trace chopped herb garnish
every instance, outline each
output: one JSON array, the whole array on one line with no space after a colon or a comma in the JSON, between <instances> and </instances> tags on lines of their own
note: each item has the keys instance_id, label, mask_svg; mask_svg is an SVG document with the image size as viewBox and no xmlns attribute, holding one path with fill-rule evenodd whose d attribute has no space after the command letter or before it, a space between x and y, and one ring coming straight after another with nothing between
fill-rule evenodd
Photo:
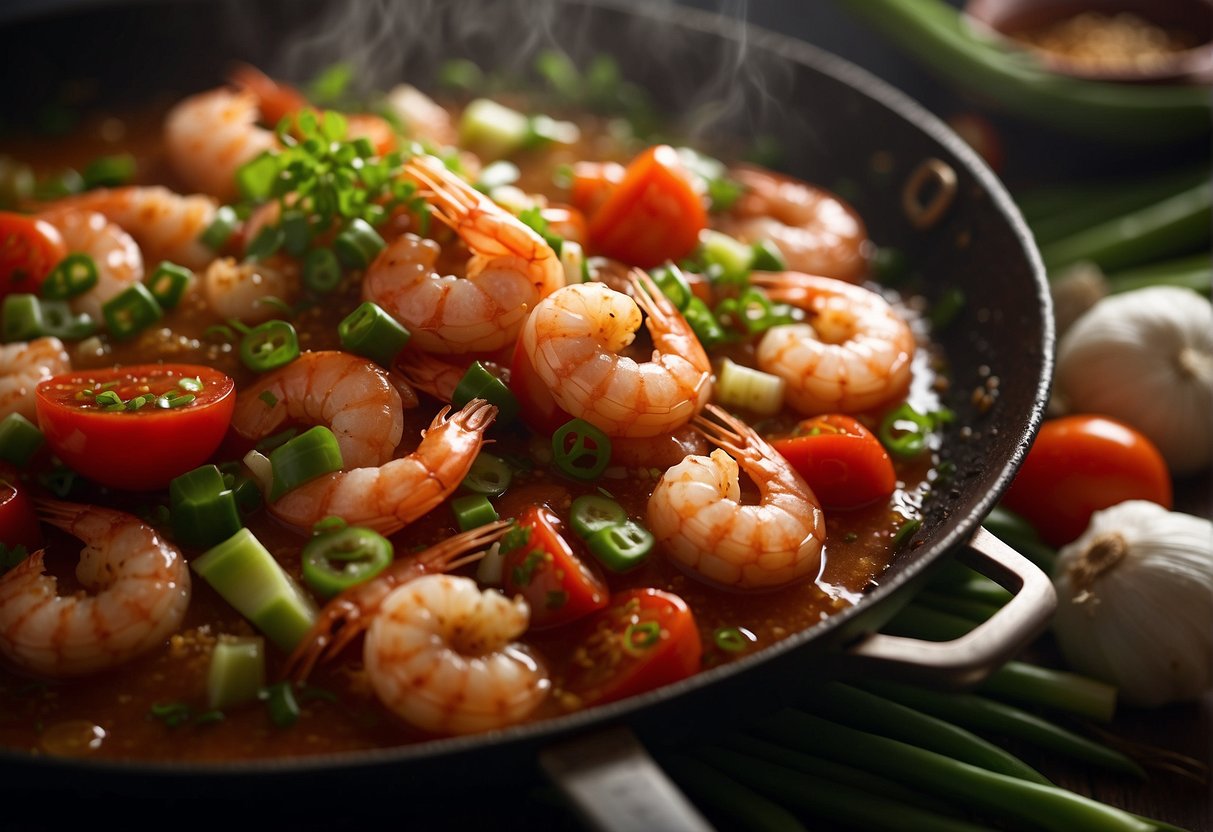
<instances>
[{"instance_id":1,"label":"chopped herb garnish","mask_svg":"<svg viewBox=\"0 0 1213 832\"><path fill-rule=\"evenodd\" d=\"M649 648L656 644L660 639L661 628L659 623L654 620L629 625L624 635L625 646L631 650L637 650Z\"/></svg>"},{"instance_id":2,"label":"chopped herb garnish","mask_svg":"<svg viewBox=\"0 0 1213 832\"><path fill-rule=\"evenodd\" d=\"M536 549L528 553L522 563L512 570L511 577L514 584L518 586L528 586L532 580L535 572L544 561L544 554L542 550Z\"/></svg>"}]
</instances>

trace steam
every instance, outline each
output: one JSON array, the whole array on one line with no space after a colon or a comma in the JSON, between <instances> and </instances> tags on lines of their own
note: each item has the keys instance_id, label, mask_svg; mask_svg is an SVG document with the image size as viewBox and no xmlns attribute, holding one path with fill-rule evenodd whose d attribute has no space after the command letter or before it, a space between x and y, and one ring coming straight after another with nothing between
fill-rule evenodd
<instances>
[{"instance_id":1,"label":"steam","mask_svg":"<svg viewBox=\"0 0 1213 832\"><path fill-rule=\"evenodd\" d=\"M707 38L700 32L705 14L668 0L587 2L583 0L339 0L330 3L283 3L297 17L284 40L280 31L262 41L286 44L263 68L280 77L296 81L311 78L338 59L351 64L361 90L386 89L401 81L432 89L437 68L452 58L467 58L487 70L528 78L536 54L543 49L560 49L582 68L603 51L615 56L626 77L651 92L675 129L693 139L717 139L723 134L745 141L778 126L783 134L803 116L788 109L793 74L792 65L764 50L751 49L748 31L739 25L733 38ZM744 22L748 0L716 0L716 14ZM230 22L255 37L248 20ZM238 2L227 7L236 18L245 17Z\"/></svg>"}]
</instances>

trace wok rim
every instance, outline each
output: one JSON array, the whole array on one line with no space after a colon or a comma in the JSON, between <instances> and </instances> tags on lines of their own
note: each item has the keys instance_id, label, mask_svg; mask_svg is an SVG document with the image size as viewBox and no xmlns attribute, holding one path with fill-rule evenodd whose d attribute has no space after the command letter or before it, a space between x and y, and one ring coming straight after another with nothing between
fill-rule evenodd
<instances>
[{"instance_id":1,"label":"wok rim","mask_svg":"<svg viewBox=\"0 0 1213 832\"><path fill-rule=\"evenodd\" d=\"M1030 269L1041 319L1040 371L1033 403L1019 441L990 487L969 512L947 517L945 533L912 555L891 581L882 583L856 603L811 626L754 653L713 668L707 668L686 679L620 701L479 734L439 738L397 746L328 753L217 762L128 759L90 759L53 757L0 748L0 765L20 764L24 769L51 769L75 774L159 778L255 777L259 780L404 765L459 756L494 747L550 743L629 720L658 705L664 705L739 676L835 635L854 619L888 600L944 555L967 541L1010 483L1042 423L1052 381L1054 362L1054 324L1045 268L1027 225L1006 189L975 151L926 108L875 74L820 47L729 16L679 5L649 6L642 0L560 0L561 5L603 8L747 45L835 80L892 112L910 129L920 131L949 152L963 165L1007 224ZM1 25L120 6L154 5L157 0L123 0L95 3L78 0L0 19Z\"/></svg>"}]
</instances>

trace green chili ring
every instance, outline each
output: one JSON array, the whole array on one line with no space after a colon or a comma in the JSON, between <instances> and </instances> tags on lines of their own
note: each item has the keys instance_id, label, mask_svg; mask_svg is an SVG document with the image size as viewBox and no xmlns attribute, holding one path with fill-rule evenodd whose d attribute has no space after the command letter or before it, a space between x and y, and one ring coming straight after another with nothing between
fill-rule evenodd
<instances>
[{"instance_id":1,"label":"green chili ring","mask_svg":"<svg viewBox=\"0 0 1213 832\"><path fill-rule=\"evenodd\" d=\"M379 575L393 560L394 550L389 540L370 529L351 526L337 531L316 536L303 547L301 555L303 577L308 586L326 599Z\"/></svg>"}]
</instances>

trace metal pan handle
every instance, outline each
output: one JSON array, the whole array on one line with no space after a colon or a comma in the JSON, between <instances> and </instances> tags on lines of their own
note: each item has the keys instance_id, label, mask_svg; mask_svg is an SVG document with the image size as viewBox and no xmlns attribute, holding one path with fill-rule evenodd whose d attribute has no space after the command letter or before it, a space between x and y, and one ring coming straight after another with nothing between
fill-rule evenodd
<instances>
[{"instance_id":1,"label":"metal pan handle","mask_svg":"<svg viewBox=\"0 0 1213 832\"><path fill-rule=\"evenodd\" d=\"M1011 658L1045 628L1057 605L1057 596L1049 577L1031 562L984 529L980 527L965 546L955 553L959 560L1014 593L1013 598L993 616L962 637L948 642L933 642L882 634L870 634L849 647L845 657L848 670L854 665L896 672L899 676L940 686L962 687L978 683Z\"/></svg>"}]
</instances>

